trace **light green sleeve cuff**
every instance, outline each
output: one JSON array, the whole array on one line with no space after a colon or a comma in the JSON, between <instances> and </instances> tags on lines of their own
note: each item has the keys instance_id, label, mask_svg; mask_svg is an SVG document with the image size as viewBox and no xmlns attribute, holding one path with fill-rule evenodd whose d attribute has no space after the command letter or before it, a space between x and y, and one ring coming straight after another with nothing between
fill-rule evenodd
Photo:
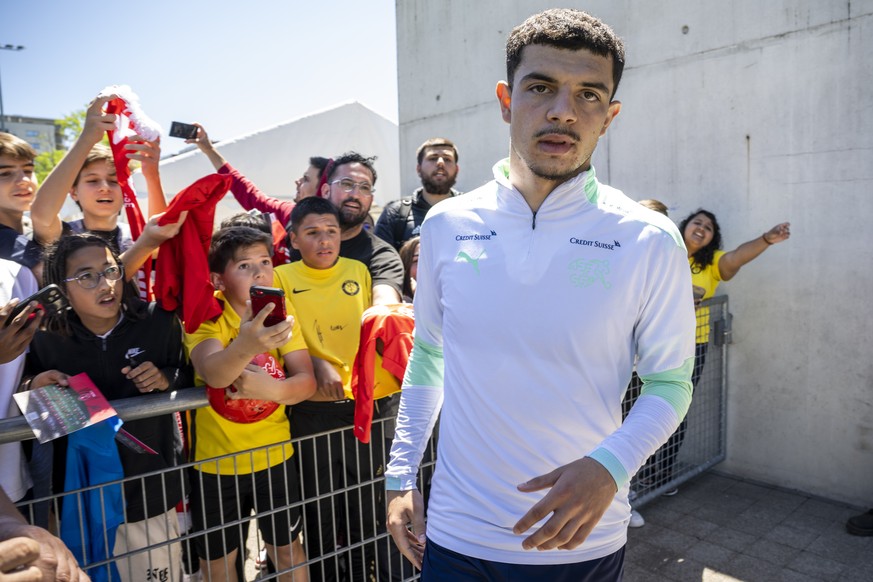
<instances>
[{"instance_id":1,"label":"light green sleeve cuff","mask_svg":"<svg viewBox=\"0 0 873 582\"><path fill-rule=\"evenodd\" d=\"M691 379L694 363L694 357L687 359L680 367L671 370L640 376L643 386L639 396L651 395L660 397L671 405L680 419L684 418L689 408L692 398L692 386Z\"/></svg>"},{"instance_id":2,"label":"light green sleeve cuff","mask_svg":"<svg viewBox=\"0 0 873 582\"><path fill-rule=\"evenodd\" d=\"M444 363L442 349L423 341L416 334L413 347L403 381L403 387L410 386L422 386L443 387Z\"/></svg>"},{"instance_id":3,"label":"light green sleeve cuff","mask_svg":"<svg viewBox=\"0 0 873 582\"><path fill-rule=\"evenodd\" d=\"M630 478L626 470L620 461L609 451L603 448L597 448L587 456L593 459L605 467L613 478L616 484L617 489L620 489L624 484L628 482Z\"/></svg>"}]
</instances>

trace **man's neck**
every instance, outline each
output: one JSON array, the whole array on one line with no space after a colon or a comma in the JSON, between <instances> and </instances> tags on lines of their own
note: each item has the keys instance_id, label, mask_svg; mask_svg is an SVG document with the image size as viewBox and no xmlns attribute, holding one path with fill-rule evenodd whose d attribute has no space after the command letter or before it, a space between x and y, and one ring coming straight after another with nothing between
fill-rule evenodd
<instances>
[{"instance_id":1,"label":"man's neck","mask_svg":"<svg viewBox=\"0 0 873 582\"><path fill-rule=\"evenodd\" d=\"M444 194L434 194L429 192L422 188L421 192L424 199L428 204L432 206L443 200L444 200L451 196L451 192Z\"/></svg>"},{"instance_id":2,"label":"man's neck","mask_svg":"<svg viewBox=\"0 0 873 582\"><path fill-rule=\"evenodd\" d=\"M358 225L350 227L347 229L343 229L341 233L341 241L349 240L359 235L363 229L363 224L358 224Z\"/></svg>"},{"instance_id":3,"label":"man's neck","mask_svg":"<svg viewBox=\"0 0 873 582\"><path fill-rule=\"evenodd\" d=\"M513 187L519 191L533 212L537 212L545 200L552 191L575 176L561 180L553 180L541 177L533 173L527 165L514 152L510 157L510 171L509 180ZM583 173L590 168L590 164L578 172Z\"/></svg>"},{"instance_id":4,"label":"man's neck","mask_svg":"<svg viewBox=\"0 0 873 582\"><path fill-rule=\"evenodd\" d=\"M23 212L5 209L0 209L0 224L11 228L19 233L23 233Z\"/></svg>"}]
</instances>

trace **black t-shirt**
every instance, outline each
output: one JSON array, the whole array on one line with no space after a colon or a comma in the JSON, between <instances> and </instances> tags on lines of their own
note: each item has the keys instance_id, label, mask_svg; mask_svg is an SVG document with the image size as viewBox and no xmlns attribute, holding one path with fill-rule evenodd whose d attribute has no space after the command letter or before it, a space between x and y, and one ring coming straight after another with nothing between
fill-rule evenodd
<instances>
[{"instance_id":1,"label":"black t-shirt","mask_svg":"<svg viewBox=\"0 0 873 582\"><path fill-rule=\"evenodd\" d=\"M350 239L342 241L339 254L343 257L360 261L365 265L370 273L373 286L380 285L389 285L397 291L398 295L402 295L402 288L404 273L403 264L397 251L389 244L366 229L362 229L361 233ZM291 254L291 262L301 260L300 252L294 249Z\"/></svg>"}]
</instances>

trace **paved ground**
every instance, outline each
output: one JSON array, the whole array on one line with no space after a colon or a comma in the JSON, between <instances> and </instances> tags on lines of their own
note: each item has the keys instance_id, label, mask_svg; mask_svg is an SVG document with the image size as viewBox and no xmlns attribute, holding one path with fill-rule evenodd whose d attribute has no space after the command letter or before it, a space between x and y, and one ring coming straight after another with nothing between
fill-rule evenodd
<instances>
[{"instance_id":1,"label":"paved ground","mask_svg":"<svg viewBox=\"0 0 873 582\"><path fill-rule=\"evenodd\" d=\"M809 582L814 581L873 582L873 537L857 537L846 533L844 524L849 517L865 510L776 488L750 483L710 471L681 486L678 496L659 498L640 509L646 521L644 528L630 529L625 564L625 582L733 582ZM246 580L256 580L258 572L251 558L246 565ZM249 540L250 557L254 557L257 543L253 534Z\"/></svg>"},{"instance_id":2,"label":"paved ground","mask_svg":"<svg viewBox=\"0 0 873 582\"><path fill-rule=\"evenodd\" d=\"M863 510L771 487L749 483L710 471L683 485L675 497L660 497L639 510L647 521L644 527L630 530L626 555L625 582L690 581L788 581L795 582L818 581L873 581L873 537L856 537L845 532L845 520Z\"/></svg>"}]
</instances>

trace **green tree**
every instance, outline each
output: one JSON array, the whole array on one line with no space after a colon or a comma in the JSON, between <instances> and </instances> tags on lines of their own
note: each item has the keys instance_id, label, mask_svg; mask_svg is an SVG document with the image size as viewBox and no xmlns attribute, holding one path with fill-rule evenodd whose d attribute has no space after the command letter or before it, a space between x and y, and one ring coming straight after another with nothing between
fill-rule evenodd
<instances>
[{"instance_id":1,"label":"green tree","mask_svg":"<svg viewBox=\"0 0 873 582\"><path fill-rule=\"evenodd\" d=\"M67 150L61 150L60 149L38 154L34 160L34 167L38 182L41 184L51 171L60 161L64 156Z\"/></svg>"}]
</instances>

